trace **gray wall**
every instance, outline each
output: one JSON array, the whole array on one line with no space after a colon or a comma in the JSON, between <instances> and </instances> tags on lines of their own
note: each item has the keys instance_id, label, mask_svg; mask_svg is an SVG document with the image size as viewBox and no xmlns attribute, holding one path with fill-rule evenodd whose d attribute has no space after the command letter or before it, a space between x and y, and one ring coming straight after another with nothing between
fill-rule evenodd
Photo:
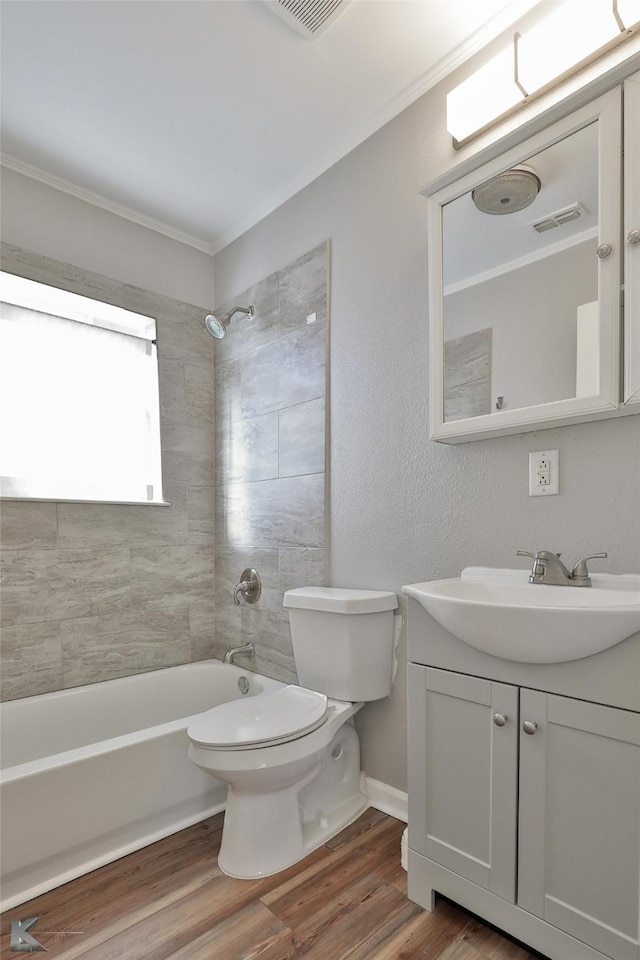
<instances>
[{"instance_id":1,"label":"gray wall","mask_svg":"<svg viewBox=\"0 0 640 960\"><path fill-rule=\"evenodd\" d=\"M445 130L445 92L463 77L461 72L431 91L215 258L215 283L218 299L223 302L330 236L332 256L330 363L331 406L328 535L328 583L400 591L402 584L457 575L465 565L525 566L515 550L544 547L564 552L568 560L595 550L608 550L610 559L597 564L598 571L640 571L640 426L637 416L452 446L431 442L428 437L428 384L427 251L425 206L418 189L458 161ZM365 773L400 789L406 789L405 736L405 671L400 668L391 700L369 704L359 716ZM560 449L561 494L550 498L528 498L528 452L547 447Z\"/></svg>"},{"instance_id":2,"label":"gray wall","mask_svg":"<svg viewBox=\"0 0 640 960\"><path fill-rule=\"evenodd\" d=\"M210 657L214 647L214 533L213 342L202 326L203 309L3 244L2 269L157 317L164 493L171 506L5 501L0 505L2 588L2 696L6 700Z\"/></svg>"},{"instance_id":3,"label":"gray wall","mask_svg":"<svg viewBox=\"0 0 640 960\"><path fill-rule=\"evenodd\" d=\"M257 316L251 321L239 313L232 319L228 336L215 344L216 472L216 654L223 657L226 646L254 642L256 659L238 658L239 663L286 682L297 682L288 619L282 605L282 593L291 587L324 583L325 509L325 407L329 245L325 242L241 293L235 300L241 305L254 304ZM254 567L262 579L262 594L256 605L233 605L233 591L244 569Z\"/></svg>"}]
</instances>

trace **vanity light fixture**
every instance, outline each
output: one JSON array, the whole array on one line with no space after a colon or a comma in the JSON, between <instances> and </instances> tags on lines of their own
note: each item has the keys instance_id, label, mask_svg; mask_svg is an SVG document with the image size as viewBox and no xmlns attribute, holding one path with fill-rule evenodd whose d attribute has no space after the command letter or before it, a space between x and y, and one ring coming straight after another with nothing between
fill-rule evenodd
<instances>
[{"instance_id":1,"label":"vanity light fixture","mask_svg":"<svg viewBox=\"0 0 640 960\"><path fill-rule=\"evenodd\" d=\"M592 0L587 4L582 0L568 0L539 22L522 32L515 32L509 45L447 95L447 128L453 139L454 148L458 149L537 98L640 31L640 0Z\"/></svg>"}]
</instances>

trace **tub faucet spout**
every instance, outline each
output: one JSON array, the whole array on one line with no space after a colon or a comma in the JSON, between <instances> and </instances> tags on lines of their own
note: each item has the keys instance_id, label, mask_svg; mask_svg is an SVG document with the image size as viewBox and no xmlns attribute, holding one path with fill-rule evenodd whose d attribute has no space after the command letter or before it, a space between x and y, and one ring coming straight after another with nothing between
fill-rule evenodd
<instances>
[{"instance_id":1,"label":"tub faucet spout","mask_svg":"<svg viewBox=\"0 0 640 960\"><path fill-rule=\"evenodd\" d=\"M236 655L245 654L251 657L255 657L255 649L253 643L248 643L231 649L228 645L223 659L223 663L228 664L232 664Z\"/></svg>"}]
</instances>

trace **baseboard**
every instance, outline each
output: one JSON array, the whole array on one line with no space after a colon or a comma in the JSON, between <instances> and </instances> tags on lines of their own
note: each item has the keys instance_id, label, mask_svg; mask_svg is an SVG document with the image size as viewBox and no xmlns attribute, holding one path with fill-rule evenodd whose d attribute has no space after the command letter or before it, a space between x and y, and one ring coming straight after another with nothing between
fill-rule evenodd
<instances>
[{"instance_id":1,"label":"baseboard","mask_svg":"<svg viewBox=\"0 0 640 960\"><path fill-rule=\"evenodd\" d=\"M408 819L408 800L407 793L365 775L366 790L370 805L377 809L406 823Z\"/></svg>"}]
</instances>

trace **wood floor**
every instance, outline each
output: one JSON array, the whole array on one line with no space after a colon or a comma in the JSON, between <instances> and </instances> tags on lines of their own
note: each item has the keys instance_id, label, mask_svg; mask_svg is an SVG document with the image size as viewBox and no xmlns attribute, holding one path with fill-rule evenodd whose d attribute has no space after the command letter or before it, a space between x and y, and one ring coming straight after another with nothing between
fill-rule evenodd
<instances>
[{"instance_id":1,"label":"wood floor","mask_svg":"<svg viewBox=\"0 0 640 960\"><path fill-rule=\"evenodd\" d=\"M222 827L222 814L158 842L7 912L2 919L1 934L2 958L17 958L26 954L10 950L10 921L38 917L30 931L52 958L92 960L392 960L533 960L536 956L442 899L431 914L406 899L406 875L400 866L400 841L404 824L370 808L358 821L297 865L273 877L252 881L234 880L222 874L216 862Z\"/></svg>"}]
</instances>

